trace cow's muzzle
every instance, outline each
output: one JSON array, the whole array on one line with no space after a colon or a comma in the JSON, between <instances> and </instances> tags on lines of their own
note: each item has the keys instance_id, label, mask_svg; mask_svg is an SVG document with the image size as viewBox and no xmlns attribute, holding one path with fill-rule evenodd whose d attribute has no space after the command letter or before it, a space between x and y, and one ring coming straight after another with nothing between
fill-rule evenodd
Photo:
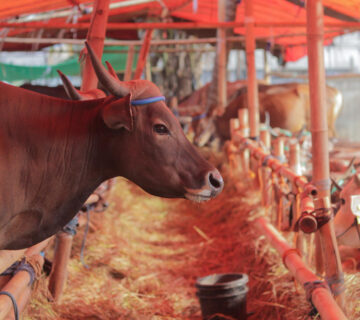
<instances>
[{"instance_id":1,"label":"cow's muzzle","mask_svg":"<svg viewBox=\"0 0 360 320\"><path fill-rule=\"evenodd\" d=\"M205 177L205 182L204 186L200 189L190 189L186 188L186 192L185 197L190 200L198 202L206 201L216 197L222 191L224 184L223 178L217 169L215 169L208 172Z\"/></svg>"}]
</instances>

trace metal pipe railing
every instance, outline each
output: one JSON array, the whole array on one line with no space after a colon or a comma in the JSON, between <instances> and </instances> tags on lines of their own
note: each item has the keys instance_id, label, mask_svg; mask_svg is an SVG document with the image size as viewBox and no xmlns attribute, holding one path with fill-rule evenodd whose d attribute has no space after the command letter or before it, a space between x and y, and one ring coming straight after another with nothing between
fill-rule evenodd
<instances>
[{"instance_id":1,"label":"metal pipe railing","mask_svg":"<svg viewBox=\"0 0 360 320\"><path fill-rule=\"evenodd\" d=\"M263 218L257 218L255 221L255 225L262 234L264 234L272 246L278 251L282 258L285 265L295 278L304 288L310 301L313 303L320 315L322 320L346 320L347 318L339 306L338 306L326 284L321 281L306 265L302 260L296 249L291 248L279 232L268 222Z\"/></svg>"}]
</instances>

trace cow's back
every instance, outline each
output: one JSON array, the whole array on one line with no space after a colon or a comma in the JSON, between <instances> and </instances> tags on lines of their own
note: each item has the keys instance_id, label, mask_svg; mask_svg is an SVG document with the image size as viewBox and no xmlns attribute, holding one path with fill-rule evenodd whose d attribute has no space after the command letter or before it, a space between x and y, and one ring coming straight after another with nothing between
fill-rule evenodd
<instances>
[{"instance_id":1,"label":"cow's back","mask_svg":"<svg viewBox=\"0 0 360 320\"><path fill-rule=\"evenodd\" d=\"M89 128L84 125L89 119L95 106L94 102L89 103L68 101L49 97L5 84L0 82L0 154L0 177L1 181L0 190L0 248L16 249L17 245L11 242L17 231L23 235L21 240L30 242L37 238L41 240L45 238L47 234L52 234L51 228L62 226L70 219L65 213L74 211L73 207L81 207L82 202L86 200L87 194L78 194L79 185L85 174L86 166L84 162L80 163L78 159L84 158L83 154L87 152L90 136ZM43 225L49 227L41 229L45 234L37 234L36 230ZM98 185L97 181L94 186L89 186L89 193Z\"/></svg>"}]
</instances>

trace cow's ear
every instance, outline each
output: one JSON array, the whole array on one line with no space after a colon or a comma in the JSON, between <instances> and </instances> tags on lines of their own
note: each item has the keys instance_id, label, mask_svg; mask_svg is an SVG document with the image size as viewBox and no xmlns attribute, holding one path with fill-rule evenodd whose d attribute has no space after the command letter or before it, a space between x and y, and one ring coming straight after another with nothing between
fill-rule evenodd
<instances>
[{"instance_id":1,"label":"cow's ear","mask_svg":"<svg viewBox=\"0 0 360 320\"><path fill-rule=\"evenodd\" d=\"M125 97L112 102L106 106L103 110L102 115L104 122L110 129L119 129L124 128L129 131L132 131L133 127L133 117L131 105L131 96L130 94Z\"/></svg>"}]
</instances>

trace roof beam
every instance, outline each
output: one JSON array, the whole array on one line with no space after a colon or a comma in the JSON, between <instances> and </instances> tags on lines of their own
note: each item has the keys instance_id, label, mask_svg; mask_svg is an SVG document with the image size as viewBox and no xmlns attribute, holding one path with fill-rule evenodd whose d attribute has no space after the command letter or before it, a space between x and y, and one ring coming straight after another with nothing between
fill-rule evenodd
<instances>
[{"instance_id":1,"label":"roof beam","mask_svg":"<svg viewBox=\"0 0 360 320\"><path fill-rule=\"evenodd\" d=\"M176 22L164 23L160 22L150 23L140 23L108 23L107 30L126 30L149 29L205 29L228 28L244 28L244 22ZM56 22L48 23L32 22L16 23L0 22L0 28L11 28L34 29L87 29L90 27L90 23L77 23L73 24ZM255 23L255 27L262 28L305 28L307 23L288 21L290 22L279 22ZM325 27L344 29L360 29L360 22L329 22L324 24Z\"/></svg>"},{"instance_id":2,"label":"roof beam","mask_svg":"<svg viewBox=\"0 0 360 320\"><path fill-rule=\"evenodd\" d=\"M349 22L359 22L360 20L346 14L340 12L327 6L323 6L324 15L334 18L344 21ZM293 4L305 9L305 1L301 0L285 0Z\"/></svg>"}]
</instances>

